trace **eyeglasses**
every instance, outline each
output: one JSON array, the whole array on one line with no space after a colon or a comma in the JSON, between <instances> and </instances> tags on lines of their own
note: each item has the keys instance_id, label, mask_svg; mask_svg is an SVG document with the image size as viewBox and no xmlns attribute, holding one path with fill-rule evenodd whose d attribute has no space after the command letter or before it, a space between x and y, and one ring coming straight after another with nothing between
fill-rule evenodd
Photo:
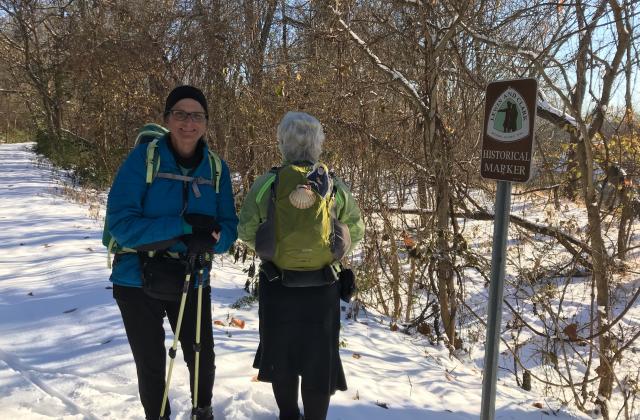
<instances>
[{"instance_id":1,"label":"eyeglasses","mask_svg":"<svg viewBox=\"0 0 640 420\"><path fill-rule=\"evenodd\" d=\"M203 112L187 112L180 110L170 110L169 113L178 121L186 121L189 116L193 122L199 123L204 122L207 118L207 114Z\"/></svg>"}]
</instances>

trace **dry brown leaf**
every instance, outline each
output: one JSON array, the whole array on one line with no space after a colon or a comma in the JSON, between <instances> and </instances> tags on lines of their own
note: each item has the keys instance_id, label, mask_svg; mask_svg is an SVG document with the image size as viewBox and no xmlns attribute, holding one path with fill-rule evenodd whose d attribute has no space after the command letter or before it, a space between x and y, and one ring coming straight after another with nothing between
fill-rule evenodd
<instances>
[{"instance_id":1,"label":"dry brown leaf","mask_svg":"<svg viewBox=\"0 0 640 420\"><path fill-rule=\"evenodd\" d=\"M241 329L244 329L245 325L245 321L240 319L232 318L231 317L230 325L237 327Z\"/></svg>"},{"instance_id":2,"label":"dry brown leaf","mask_svg":"<svg viewBox=\"0 0 640 420\"><path fill-rule=\"evenodd\" d=\"M421 334L426 335L430 335L431 333L431 327L429 324L425 323L420 323L417 327L417 331Z\"/></svg>"},{"instance_id":3,"label":"dry brown leaf","mask_svg":"<svg viewBox=\"0 0 640 420\"><path fill-rule=\"evenodd\" d=\"M214 323L214 325L225 326L227 325L222 321L218 320L215 320Z\"/></svg>"},{"instance_id":4,"label":"dry brown leaf","mask_svg":"<svg viewBox=\"0 0 640 420\"><path fill-rule=\"evenodd\" d=\"M539 402L535 402L534 404L533 402L533 406L537 408L541 409L543 408L543 404Z\"/></svg>"},{"instance_id":5,"label":"dry brown leaf","mask_svg":"<svg viewBox=\"0 0 640 420\"><path fill-rule=\"evenodd\" d=\"M576 341L578 340L577 329L577 323L573 323L566 326L563 331L569 338L572 341Z\"/></svg>"},{"instance_id":6,"label":"dry brown leaf","mask_svg":"<svg viewBox=\"0 0 640 420\"><path fill-rule=\"evenodd\" d=\"M361 354L357 353L353 353L352 357L356 359L360 359L362 357Z\"/></svg>"},{"instance_id":7,"label":"dry brown leaf","mask_svg":"<svg viewBox=\"0 0 640 420\"><path fill-rule=\"evenodd\" d=\"M403 230L402 235L403 241L406 248L414 248L416 245L415 241L405 232Z\"/></svg>"}]
</instances>

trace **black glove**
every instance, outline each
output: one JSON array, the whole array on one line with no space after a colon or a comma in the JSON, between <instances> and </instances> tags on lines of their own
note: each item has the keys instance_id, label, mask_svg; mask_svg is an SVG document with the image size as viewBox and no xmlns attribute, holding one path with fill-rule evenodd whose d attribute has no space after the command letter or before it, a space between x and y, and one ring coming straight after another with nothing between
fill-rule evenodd
<instances>
[{"instance_id":1,"label":"black glove","mask_svg":"<svg viewBox=\"0 0 640 420\"><path fill-rule=\"evenodd\" d=\"M187 247L187 254L190 256L197 256L208 252L210 253L217 242L215 238L211 234L201 230L194 229L193 233L189 234L183 235L182 239Z\"/></svg>"},{"instance_id":2,"label":"black glove","mask_svg":"<svg viewBox=\"0 0 640 420\"><path fill-rule=\"evenodd\" d=\"M217 221L216 221L215 217L203 214L195 213L190 213L183 216L186 222L193 227L194 231L199 230L205 231L210 234L214 232L220 232L221 228Z\"/></svg>"},{"instance_id":3,"label":"black glove","mask_svg":"<svg viewBox=\"0 0 640 420\"><path fill-rule=\"evenodd\" d=\"M349 303L356 289L355 273L352 270L347 268L343 268L338 274L340 283L340 297L344 302Z\"/></svg>"},{"instance_id":4,"label":"black glove","mask_svg":"<svg viewBox=\"0 0 640 420\"><path fill-rule=\"evenodd\" d=\"M202 214L193 213L185 215L185 221L192 226L193 230L192 234L183 235L183 241L187 247L187 254L190 256L195 256L210 252L215 245L217 241L212 235L213 232L220 232L221 228L214 217Z\"/></svg>"}]
</instances>

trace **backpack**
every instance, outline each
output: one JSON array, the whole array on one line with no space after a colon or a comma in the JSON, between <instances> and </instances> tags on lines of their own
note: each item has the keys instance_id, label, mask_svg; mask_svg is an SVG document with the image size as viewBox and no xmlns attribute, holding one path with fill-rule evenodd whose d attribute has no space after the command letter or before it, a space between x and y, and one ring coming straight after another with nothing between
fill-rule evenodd
<instances>
[{"instance_id":1,"label":"backpack","mask_svg":"<svg viewBox=\"0 0 640 420\"><path fill-rule=\"evenodd\" d=\"M337 188L333 177L324 164L307 165L303 163L286 165L278 168L274 168L269 172L274 175L266 180L255 199L259 203L269 187L270 193L266 220L257 228L255 250L261 260L273 262L279 269L301 271L319 270L341 259L347 252L351 244L348 226L338 220L335 210Z\"/></svg>"},{"instance_id":2,"label":"backpack","mask_svg":"<svg viewBox=\"0 0 640 420\"><path fill-rule=\"evenodd\" d=\"M220 157L210 149L208 155L210 168L212 175L212 179L208 180L200 178L195 179L192 177L174 174L159 172L160 162L160 157L157 148L159 140L170 132L167 129L159 124L149 123L140 128L135 141L134 148L141 144L147 144L146 155L146 184L148 186L158 177L193 183L195 196L199 198L200 194L197 185L205 183L213 185L216 193L218 193L222 167ZM105 219L102 238L102 244L107 248L108 268L111 268L111 254L125 252L138 252L134 249L123 247L118 244L112 236L107 227L107 219L105 215Z\"/></svg>"}]
</instances>

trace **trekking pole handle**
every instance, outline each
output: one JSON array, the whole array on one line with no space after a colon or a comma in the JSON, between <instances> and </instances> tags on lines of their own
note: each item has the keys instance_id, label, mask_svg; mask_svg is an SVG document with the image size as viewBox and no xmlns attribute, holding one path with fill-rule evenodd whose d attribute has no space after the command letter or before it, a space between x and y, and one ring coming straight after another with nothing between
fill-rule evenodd
<instances>
[{"instance_id":1,"label":"trekking pole handle","mask_svg":"<svg viewBox=\"0 0 640 420\"><path fill-rule=\"evenodd\" d=\"M187 274L193 273L195 266L197 255L188 254L187 257Z\"/></svg>"}]
</instances>

